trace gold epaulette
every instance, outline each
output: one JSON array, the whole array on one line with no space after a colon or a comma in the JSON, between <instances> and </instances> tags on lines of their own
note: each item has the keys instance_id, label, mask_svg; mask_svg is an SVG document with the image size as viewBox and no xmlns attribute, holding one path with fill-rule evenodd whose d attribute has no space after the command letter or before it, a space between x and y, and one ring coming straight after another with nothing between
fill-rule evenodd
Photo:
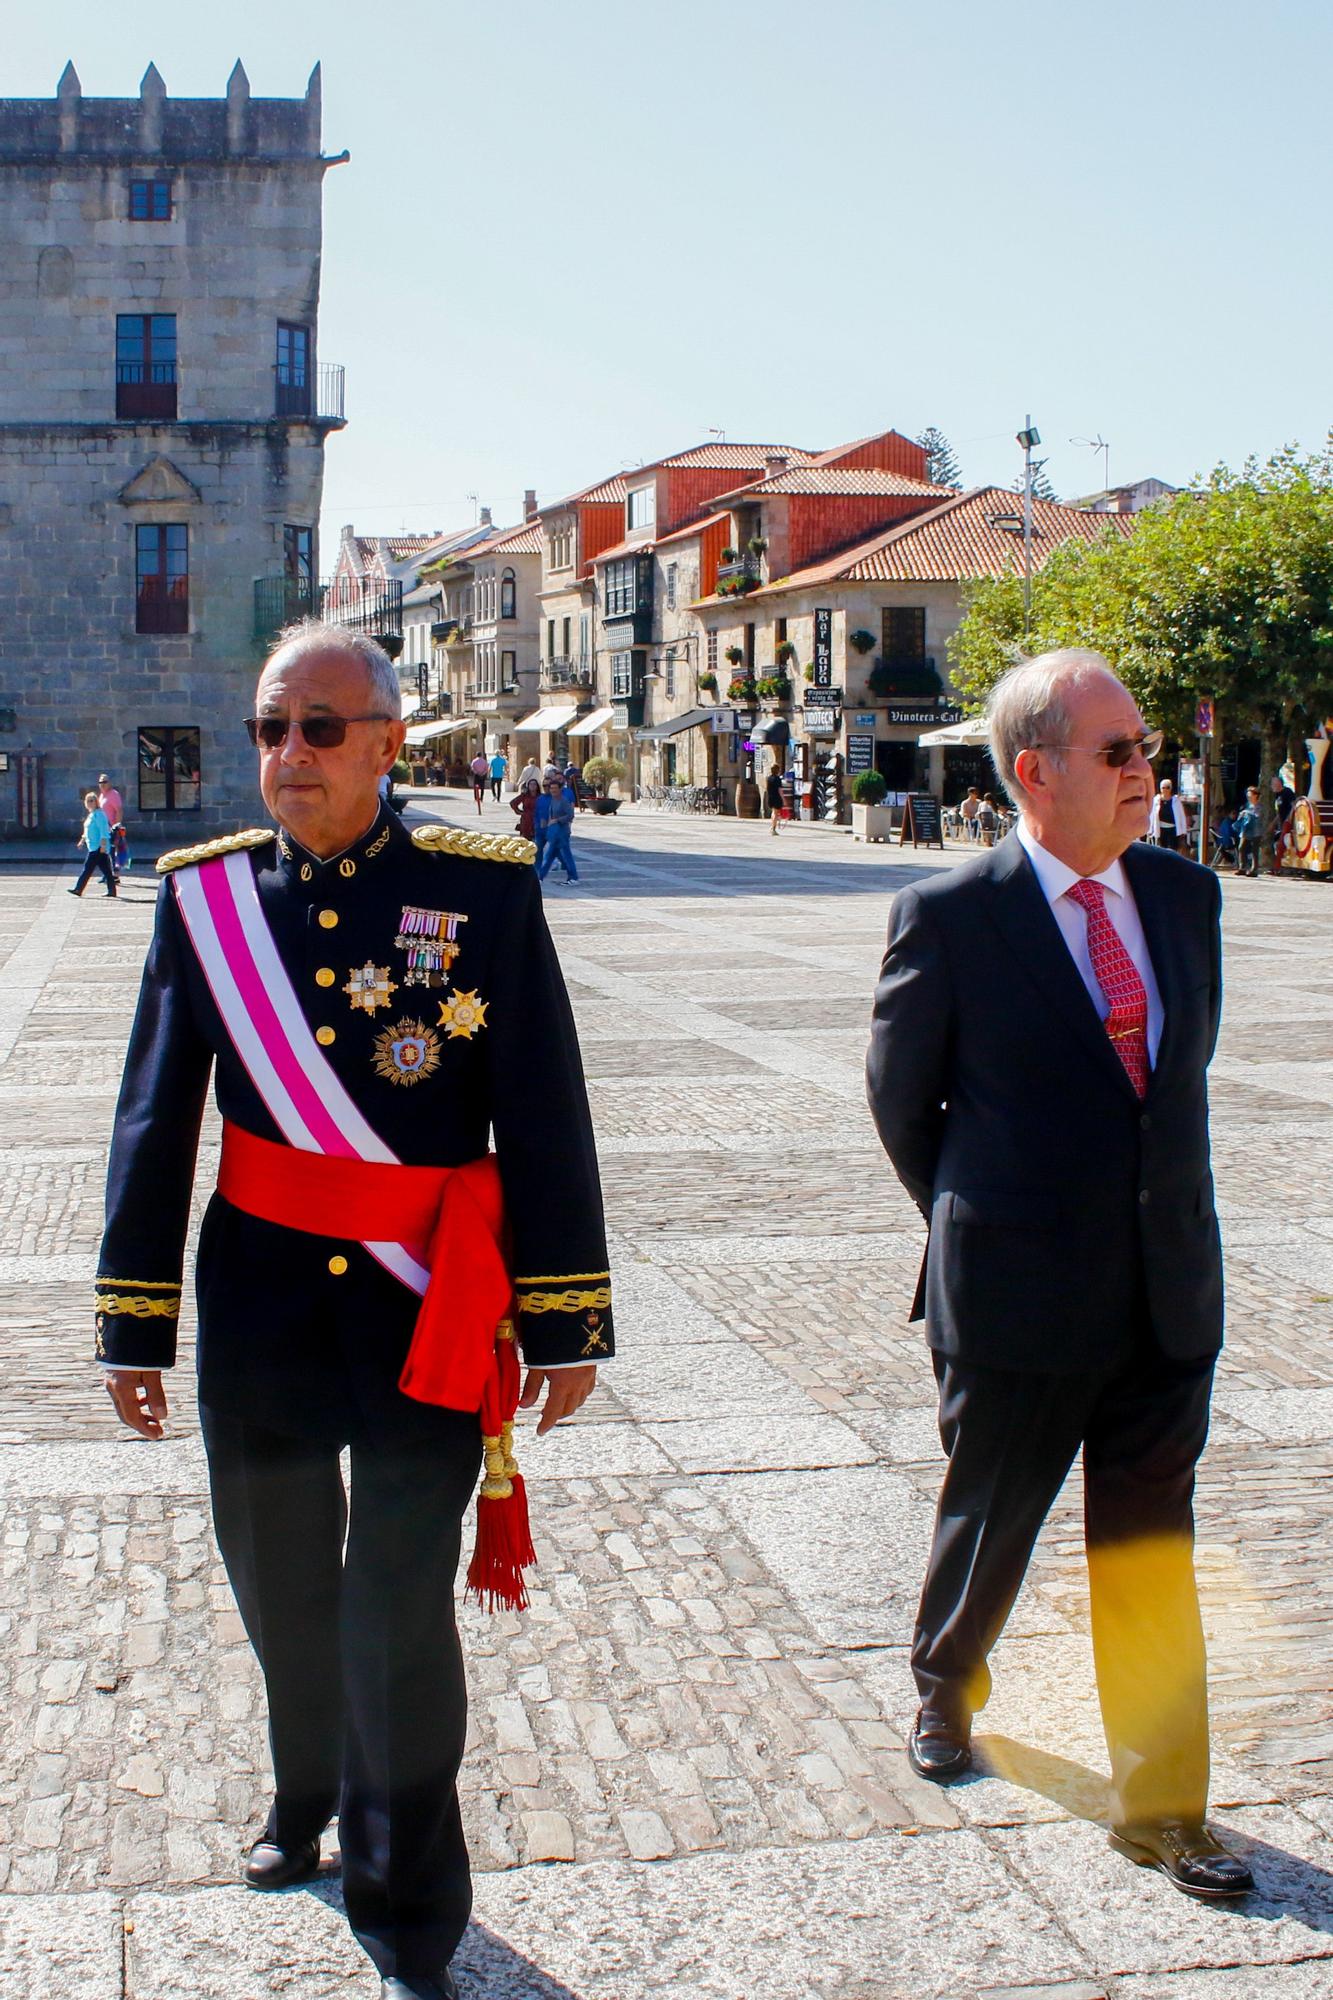
<instances>
[{"instance_id":1,"label":"gold epaulette","mask_svg":"<svg viewBox=\"0 0 1333 2000\"><path fill-rule=\"evenodd\" d=\"M276 839L275 829L252 828L216 838L162 855L155 864L158 874L165 874L186 866L197 864L221 855L261 846Z\"/></svg>"},{"instance_id":2,"label":"gold epaulette","mask_svg":"<svg viewBox=\"0 0 1333 2000\"><path fill-rule=\"evenodd\" d=\"M411 836L414 845L426 851L448 853L477 859L525 864L530 864L535 858L535 844L522 836L489 833L436 823L413 828Z\"/></svg>"}]
</instances>

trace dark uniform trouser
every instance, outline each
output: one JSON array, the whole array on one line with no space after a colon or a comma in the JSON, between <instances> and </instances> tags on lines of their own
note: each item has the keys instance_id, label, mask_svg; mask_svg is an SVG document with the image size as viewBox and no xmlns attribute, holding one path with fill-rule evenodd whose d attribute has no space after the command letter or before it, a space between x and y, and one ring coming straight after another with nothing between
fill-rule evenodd
<instances>
[{"instance_id":1,"label":"dark uniform trouser","mask_svg":"<svg viewBox=\"0 0 1333 2000\"><path fill-rule=\"evenodd\" d=\"M912 1665L923 1704L962 1722L986 1702L991 1684L986 1662L1014 1603L1044 1520L1082 1444L1093 1649L1119 1821L1203 1818L1208 1786L1206 1663L1193 1566L1194 1467L1206 1441L1214 1359L1174 1361L1145 1339L1127 1360L1100 1376L1043 1375L972 1366L935 1355L941 1439L948 1458L912 1650Z\"/></svg>"},{"instance_id":2,"label":"dark uniform trouser","mask_svg":"<svg viewBox=\"0 0 1333 2000\"><path fill-rule=\"evenodd\" d=\"M228 1574L266 1682L276 1793L267 1835L287 1846L314 1839L338 1810L344 1898L351 1927L383 1976L436 1970L448 1962L469 1921L472 1887L455 1786L465 1740L466 1692L452 1596L464 1513L481 1464L477 1418L458 1416L458 1438L387 1447L353 1444L350 1517L342 1486L338 1444L291 1438L202 1407L216 1531Z\"/></svg>"}]
</instances>

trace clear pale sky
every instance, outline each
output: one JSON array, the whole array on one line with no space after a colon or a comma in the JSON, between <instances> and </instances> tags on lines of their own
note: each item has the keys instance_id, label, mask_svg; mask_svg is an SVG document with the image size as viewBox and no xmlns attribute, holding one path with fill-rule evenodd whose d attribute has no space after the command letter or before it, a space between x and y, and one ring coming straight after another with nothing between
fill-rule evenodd
<instances>
[{"instance_id":1,"label":"clear pale sky","mask_svg":"<svg viewBox=\"0 0 1333 2000\"><path fill-rule=\"evenodd\" d=\"M324 562L342 520L370 533L461 525L481 502L514 519L527 485L545 500L723 429L729 438L824 447L893 425L911 434L937 423L954 443L967 483L1010 483L1021 463L1012 435L1031 409L1056 491L1070 496L1101 485L1101 457L1069 439L1108 437L1112 482L1153 474L1171 481L1293 441L1315 448L1330 426L1329 118L1333 9L1308 0L1122 0L1112 6L970 0L764 0L750 7L587 0L283 7L262 0L164 8L93 0L20 8L14 0L0 42L0 95L50 95L69 56L88 95L132 95L151 57L174 95L220 95L238 54L256 95L300 94L314 60L323 60L325 151L353 157L326 177L321 355L346 363L349 426L327 452Z\"/></svg>"}]
</instances>

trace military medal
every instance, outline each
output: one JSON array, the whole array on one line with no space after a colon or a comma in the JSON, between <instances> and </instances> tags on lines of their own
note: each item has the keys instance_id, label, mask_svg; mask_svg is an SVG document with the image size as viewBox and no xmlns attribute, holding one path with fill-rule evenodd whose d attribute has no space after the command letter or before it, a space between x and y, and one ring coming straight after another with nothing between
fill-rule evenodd
<instances>
[{"instance_id":1,"label":"military medal","mask_svg":"<svg viewBox=\"0 0 1333 2000\"><path fill-rule=\"evenodd\" d=\"M432 1074L440 1064L440 1044L438 1036L419 1020L404 1018L379 1033L373 1045L375 1071L380 1076L398 1085L411 1085Z\"/></svg>"},{"instance_id":2,"label":"military medal","mask_svg":"<svg viewBox=\"0 0 1333 2000\"><path fill-rule=\"evenodd\" d=\"M352 1007L373 1015L378 1007L388 1007L391 995L398 989L389 976L389 968L376 966L368 960L364 966L350 969L348 980L341 990L349 997Z\"/></svg>"},{"instance_id":3,"label":"military medal","mask_svg":"<svg viewBox=\"0 0 1333 2000\"><path fill-rule=\"evenodd\" d=\"M489 1003L481 1000L475 991L467 992L456 992L450 1000L441 1002L438 1025L448 1029L449 1038L473 1038L486 1024L486 1014Z\"/></svg>"},{"instance_id":4,"label":"military medal","mask_svg":"<svg viewBox=\"0 0 1333 2000\"><path fill-rule=\"evenodd\" d=\"M465 914L404 906L394 947L406 954L406 969L402 982L404 986L442 987L447 984L447 970L458 956L461 947L457 940L458 926L469 920Z\"/></svg>"}]
</instances>

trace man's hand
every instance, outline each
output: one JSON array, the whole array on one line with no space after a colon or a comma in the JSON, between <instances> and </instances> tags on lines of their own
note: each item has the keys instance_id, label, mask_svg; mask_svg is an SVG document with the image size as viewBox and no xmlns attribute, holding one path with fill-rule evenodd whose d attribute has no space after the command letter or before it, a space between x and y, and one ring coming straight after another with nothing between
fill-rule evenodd
<instances>
[{"instance_id":1,"label":"man's hand","mask_svg":"<svg viewBox=\"0 0 1333 2000\"><path fill-rule=\"evenodd\" d=\"M148 1439L161 1439L167 1412L167 1403L160 1370L108 1369L106 1373L107 1389L122 1422Z\"/></svg>"},{"instance_id":2,"label":"man's hand","mask_svg":"<svg viewBox=\"0 0 1333 2000\"><path fill-rule=\"evenodd\" d=\"M575 1413L587 1399L595 1386L597 1370L595 1365L562 1368L549 1373L535 1366L527 1370L520 1398L520 1408L531 1408L537 1403L543 1384L547 1384L547 1393L537 1431L538 1436L544 1435L562 1419Z\"/></svg>"}]
</instances>

